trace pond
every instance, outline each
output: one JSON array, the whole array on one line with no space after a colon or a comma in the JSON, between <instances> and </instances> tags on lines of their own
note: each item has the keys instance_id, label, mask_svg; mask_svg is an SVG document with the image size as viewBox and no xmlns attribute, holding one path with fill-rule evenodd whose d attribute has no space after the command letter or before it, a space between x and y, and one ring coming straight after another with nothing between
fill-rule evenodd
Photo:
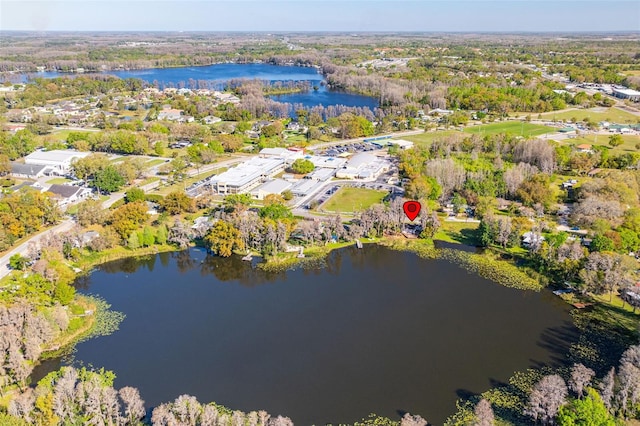
<instances>
[{"instance_id":1,"label":"pond","mask_svg":"<svg viewBox=\"0 0 640 426\"><path fill-rule=\"evenodd\" d=\"M124 79L129 78L137 78L160 87L211 87L222 88L226 82L235 79L256 79L269 82L307 81L318 90L310 90L306 92L272 96L276 101L298 104L308 108L319 105L327 106L332 105L342 105L350 107L367 107L373 110L378 104L377 99L370 97L346 92L329 90L325 85L321 84L323 77L315 67L283 66L259 63L241 64L229 63L205 66L189 67L161 68L104 72ZM53 72L43 72L26 75L22 74L13 76L21 81L26 81L27 77L38 77L51 78L66 75L78 75L76 74L64 74Z\"/></svg>"},{"instance_id":2,"label":"pond","mask_svg":"<svg viewBox=\"0 0 640 426\"><path fill-rule=\"evenodd\" d=\"M117 387L138 386L148 408L185 394L245 411L264 409L273 415L288 415L297 425L351 423L373 412L396 419L404 411L419 414L437 426L455 411L456 398L487 390L496 383L504 382L516 371L543 365L559 365L576 335L566 304L549 292L531 292L506 288L470 273L444 260L425 260L414 255L367 244L364 249L347 248L331 252L323 269L266 273L240 258L222 259L195 249L107 263L77 284L82 292L99 295L127 316L116 333L78 344L74 359L54 359L39 366L33 380L64 363L84 364L115 371Z\"/></svg>"}]
</instances>

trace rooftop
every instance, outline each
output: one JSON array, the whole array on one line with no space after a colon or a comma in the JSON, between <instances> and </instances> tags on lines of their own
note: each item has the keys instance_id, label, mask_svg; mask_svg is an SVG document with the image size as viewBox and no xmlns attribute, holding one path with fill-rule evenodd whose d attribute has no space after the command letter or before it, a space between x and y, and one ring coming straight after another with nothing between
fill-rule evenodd
<instances>
[{"instance_id":1,"label":"rooftop","mask_svg":"<svg viewBox=\"0 0 640 426\"><path fill-rule=\"evenodd\" d=\"M237 166L226 171L218 175L211 177L210 182L213 184L220 182L231 186L243 186L265 174L266 174L284 164L284 160L280 158L262 158L254 157L249 160L242 163Z\"/></svg>"},{"instance_id":2,"label":"rooftop","mask_svg":"<svg viewBox=\"0 0 640 426\"><path fill-rule=\"evenodd\" d=\"M25 157L25 161L31 162L35 163L39 161L50 162L69 162L75 158L83 158L89 155L91 153L71 150L53 150L51 151L36 151L30 154Z\"/></svg>"}]
</instances>

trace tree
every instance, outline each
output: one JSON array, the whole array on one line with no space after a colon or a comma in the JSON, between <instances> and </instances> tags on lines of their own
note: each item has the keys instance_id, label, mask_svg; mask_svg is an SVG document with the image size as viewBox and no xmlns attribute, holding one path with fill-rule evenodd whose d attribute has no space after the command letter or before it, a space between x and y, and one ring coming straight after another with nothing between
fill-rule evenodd
<instances>
[{"instance_id":1,"label":"tree","mask_svg":"<svg viewBox=\"0 0 640 426\"><path fill-rule=\"evenodd\" d=\"M24 257L21 254L17 253L13 255L12 255L9 260L9 266L13 269L23 271L26 266L29 260L28 258Z\"/></svg>"},{"instance_id":2,"label":"tree","mask_svg":"<svg viewBox=\"0 0 640 426\"><path fill-rule=\"evenodd\" d=\"M158 227L155 237L155 242L158 244L166 244L168 236L168 232L166 226L163 224Z\"/></svg>"},{"instance_id":3,"label":"tree","mask_svg":"<svg viewBox=\"0 0 640 426\"><path fill-rule=\"evenodd\" d=\"M567 405L560 408L557 418L557 424L560 426L615 426L616 422L609 413L600 395L593 388L588 388L586 397L583 399L577 399L573 400Z\"/></svg>"},{"instance_id":4,"label":"tree","mask_svg":"<svg viewBox=\"0 0 640 426\"><path fill-rule=\"evenodd\" d=\"M609 145L615 148L616 147L621 145L625 142L624 141L621 135L617 134L614 134L609 137Z\"/></svg>"},{"instance_id":5,"label":"tree","mask_svg":"<svg viewBox=\"0 0 640 426\"><path fill-rule=\"evenodd\" d=\"M232 254L234 249L243 249L243 243L240 237L240 232L230 223L225 221L219 220L215 224L209 231L205 237L204 241L208 249L219 256L224 257L228 257Z\"/></svg>"},{"instance_id":6,"label":"tree","mask_svg":"<svg viewBox=\"0 0 640 426\"><path fill-rule=\"evenodd\" d=\"M119 234L122 239L126 239L130 237L131 232L137 229L140 225L146 221L148 217L146 204L142 202L138 201L132 203L126 204L113 211L109 220L112 228Z\"/></svg>"},{"instance_id":7,"label":"tree","mask_svg":"<svg viewBox=\"0 0 640 426\"><path fill-rule=\"evenodd\" d=\"M590 383L595 374L593 370L586 367L582 364L574 364L571 371L571 376L569 380L569 388L576 393L580 399L583 395L583 391Z\"/></svg>"},{"instance_id":8,"label":"tree","mask_svg":"<svg viewBox=\"0 0 640 426\"><path fill-rule=\"evenodd\" d=\"M472 426L489 426L494 425L495 421L494 414L490 402L483 398L479 401L474 410L475 419Z\"/></svg>"},{"instance_id":9,"label":"tree","mask_svg":"<svg viewBox=\"0 0 640 426\"><path fill-rule=\"evenodd\" d=\"M593 252L612 251L614 247L613 241L609 238L601 234L596 234L592 239L591 243L589 246L589 250Z\"/></svg>"},{"instance_id":10,"label":"tree","mask_svg":"<svg viewBox=\"0 0 640 426\"><path fill-rule=\"evenodd\" d=\"M292 171L297 174L305 174L309 173L313 171L315 167L313 163L309 160L305 159L296 159L291 166Z\"/></svg>"},{"instance_id":11,"label":"tree","mask_svg":"<svg viewBox=\"0 0 640 426\"><path fill-rule=\"evenodd\" d=\"M110 165L96 173L92 185L100 192L104 191L107 193L115 192L119 190L124 184L125 180L119 172L114 166Z\"/></svg>"},{"instance_id":12,"label":"tree","mask_svg":"<svg viewBox=\"0 0 640 426\"><path fill-rule=\"evenodd\" d=\"M565 403L568 391L564 381L559 375L549 375L542 378L539 382L535 384L530 394L528 404L525 413L530 416L536 421L540 420L545 424L551 424L561 406Z\"/></svg>"},{"instance_id":13,"label":"tree","mask_svg":"<svg viewBox=\"0 0 640 426\"><path fill-rule=\"evenodd\" d=\"M195 206L193 199L188 196L185 192L181 191L173 191L166 196L160 203L160 207L170 215L175 215L180 214L184 212L189 212L194 211Z\"/></svg>"},{"instance_id":14,"label":"tree","mask_svg":"<svg viewBox=\"0 0 640 426\"><path fill-rule=\"evenodd\" d=\"M145 416L146 412L144 406L144 402L141 398L137 388L129 387L124 387L119 390L119 394L124 406L124 414L129 424L134 425Z\"/></svg>"},{"instance_id":15,"label":"tree","mask_svg":"<svg viewBox=\"0 0 640 426\"><path fill-rule=\"evenodd\" d=\"M79 204L78 203L77 217L78 223L82 226L87 226L96 224L101 225L107 220L108 212L102 208L102 203L100 200L88 199Z\"/></svg>"},{"instance_id":16,"label":"tree","mask_svg":"<svg viewBox=\"0 0 640 426\"><path fill-rule=\"evenodd\" d=\"M173 226L169 230L167 238L167 242L174 244L183 249L188 247L191 240L191 236L188 228L184 226L183 222L178 219L176 219Z\"/></svg>"},{"instance_id":17,"label":"tree","mask_svg":"<svg viewBox=\"0 0 640 426\"><path fill-rule=\"evenodd\" d=\"M274 203L263 207L259 211L259 217L266 219L270 219L274 221L278 221L284 219L289 219L293 217L291 212L288 207L280 203Z\"/></svg>"},{"instance_id":18,"label":"tree","mask_svg":"<svg viewBox=\"0 0 640 426\"><path fill-rule=\"evenodd\" d=\"M145 194L143 190L139 188L130 188L125 194L125 201L128 203L139 201L144 201L145 199Z\"/></svg>"}]
</instances>

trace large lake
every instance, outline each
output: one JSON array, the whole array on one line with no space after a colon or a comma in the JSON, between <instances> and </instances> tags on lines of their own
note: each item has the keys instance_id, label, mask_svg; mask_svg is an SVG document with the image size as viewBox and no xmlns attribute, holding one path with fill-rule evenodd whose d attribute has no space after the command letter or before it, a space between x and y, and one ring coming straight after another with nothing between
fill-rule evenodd
<instances>
[{"instance_id":1,"label":"large lake","mask_svg":"<svg viewBox=\"0 0 640 426\"><path fill-rule=\"evenodd\" d=\"M172 86L197 87L201 82L205 85L221 88L225 82L235 79L256 79L269 82L307 81L318 89L302 93L272 96L277 101L295 104L301 104L305 107L337 105L342 105L350 107L368 107L372 110L378 106L378 101L374 98L346 92L329 90L326 86L321 84L323 77L315 67L283 66L259 63L243 64L228 63L205 66L147 69L123 71L106 71L105 73L117 76L121 78L137 78L160 87ZM30 73L28 77L41 77L50 78L73 74L62 74L54 72ZM21 75L22 82L26 80L28 75Z\"/></svg>"},{"instance_id":2,"label":"large lake","mask_svg":"<svg viewBox=\"0 0 640 426\"><path fill-rule=\"evenodd\" d=\"M148 408L187 392L202 401L214 401L242 411L265 409L273 415L289 415L297 425L351 423L373 412L394 418L404 411L419 414L437 426L454 412L457 397L480 392L508 379L513 372L535 366L560 364L575 333L566 304L546 290L540 293L508 289L477 276L443 260L425 260L411 254L368 245L363 249L348 248L331 253L324 269L267 274L238 258L221 259L197 250L160 254L144 259L128 259L103 265L78 285L83 293L98 294L127 315L118 332L78 344L74 362L112 370L117 374L116 386L138 386ZM70 360L55 359L38 367L34 379Z\"/></svg>"}]
</instances>

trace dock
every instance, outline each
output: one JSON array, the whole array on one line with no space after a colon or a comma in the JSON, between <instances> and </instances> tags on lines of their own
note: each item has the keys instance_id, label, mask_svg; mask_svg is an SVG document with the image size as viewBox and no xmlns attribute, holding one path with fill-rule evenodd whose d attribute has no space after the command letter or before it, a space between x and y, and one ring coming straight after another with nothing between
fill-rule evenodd
<instances>
[{"instance_id":1,"label":"dock","mask_svg":"<svg viewBox=\"0 0 640 426\"><path fill-rule=\"evenodd\" d=\"M250 252L249 253L241 259L244 261L250 261L252 260L252 256Z\"/></svg>"},{"instance_id":2,"label":"dock","mask_svg":"<svg viewBox=\"0 0 640 426\"><path fill-rule=\"evenodd\" d=\"M358 239L356 239L355 242L358 249L362 249L363 247L362 242Z\"/></svg>"}]
</instances>

